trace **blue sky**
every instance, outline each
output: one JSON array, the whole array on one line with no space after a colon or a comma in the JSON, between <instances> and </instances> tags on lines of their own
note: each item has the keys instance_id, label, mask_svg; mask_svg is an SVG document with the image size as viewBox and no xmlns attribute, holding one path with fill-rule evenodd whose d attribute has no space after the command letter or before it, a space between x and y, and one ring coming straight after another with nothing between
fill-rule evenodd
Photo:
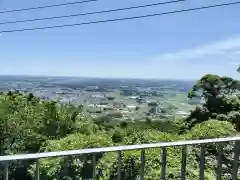
<instances>
[{"instance_id":1,"label":"blue sky","mask_svg":"<svg viewBox=\"0 0 240 180\"><path fill-rule=\"evenodd\" d=\"M235 72L237 65L240 64L240 28L239 24L240 10L240 5L232 5L234 6L156 17L120 22L48 30L17 33L6 33L0 35L0 59L1 63L0 70L0 74L25 75L77 76L100 77L120 77L143 78L191 79L196 79L207 73L213 73L221 75L226 75L239 78L239 74ZM80 17L50 21L7 25L0 25L1 30L5 30L36 27L43 26L91 21L140 15L151 13L157 13L219 3L234 2L233 0L185 0L187 1L174 4L137 10L100 15L95 15L84 17ZM0 22L48 16L79 13L153 3L159 2L159 0L99 0L98 2L94 2L78 5L34 11L12 13L1 15ZM6 0L0 0L0 11L58 3L70 2L65 0L38 1L26 0L22 1Z\"/></svg>"}]
</instances>

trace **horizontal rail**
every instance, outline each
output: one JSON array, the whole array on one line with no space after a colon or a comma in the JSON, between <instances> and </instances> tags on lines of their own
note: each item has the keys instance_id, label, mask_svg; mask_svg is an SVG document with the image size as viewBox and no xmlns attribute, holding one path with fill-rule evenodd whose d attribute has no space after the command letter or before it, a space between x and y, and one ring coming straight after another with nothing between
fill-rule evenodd
<instances>
[{"instance_id":1,"label":"horizontal rail","mask_svg":"<svg viewBox=\"0 0 240 180\"><path fill-rule=\"evenodd\" d=\"M240 141L240 137L229 137L227 138L208 139L200 140L180 141L150 144L131 145L125 146L108 147L102 148L83 149L77 150L62 151L56 152L47 152L32 154L12 155L4 156L0 156L0 162L4 161L21 160L35 159L44 158L75 155L86 154L102 153L107 152L125 151L132 150L137 150L153 148L169 147L174 146L195 145L211 143L216 143L232 141Z\"/></svg>"}]
</instances>

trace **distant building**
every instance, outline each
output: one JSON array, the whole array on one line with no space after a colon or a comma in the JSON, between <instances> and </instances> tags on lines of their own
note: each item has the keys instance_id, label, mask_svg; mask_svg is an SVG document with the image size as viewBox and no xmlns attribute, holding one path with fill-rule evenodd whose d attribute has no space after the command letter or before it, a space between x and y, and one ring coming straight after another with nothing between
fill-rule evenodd
<instances>
[{"instance_id":1,"label":"distant building","mask_svg":"<svg viewBox=\"0 0 240 180\"><path fill-rule=\"evenodd\" d=\"M130 96L129 99L131 99L135 100L139 98L139 96Z\"/></svg>"},{"instance_id":2,"label":"distant building","mask_svg":"<svg viewBox=\"0 0 240 180\"><path fill-rule=\"evenodd\" d=\"M113 105L115 108L122 109L126 107L127 106L123 103L119 102L115 102Z\"/></svg>"},{"instance_id":3,"label":"distant building","mask_svg":"<svg viewBox=\"0 0 240 180\"><path fill-rule=\"evenodd\" d=\"M129 114L131 112L127 111L121 111L122 114Z\"/></svg>"},{"instance_id":4,"label":"distant building","mask_svg":"<svg viewBox=\"0 0 240 180\"><path fill-rule=\"evenodd\" d=\"M149 113L153 114L157 114L158 108L157 106L153 106L155 107L150 107L149 109Z\"/></svg>"},{"instance_id":5,"label":"distant building","mask_svg":"<svg viewBox=\"0 0 240 180\"><path fill-rule=\"evenodd\" d=\"M94 108L96 106L93 104L89 104L88 107Z\"/></svg>"},{"instance_id":6,"label":"distant building","mask_svg":"<svg viewBox=\"0 0 240 180\"><path fill-rule=\"evenodd\" d=\"M157 107L158 106L158 102L154 100L149 100L151 101L147 101L149 107Z\"/></svg>"},{"instance_id":7,"label":"distant building","mask_svg":"<svg viewBox=\"0 0 240 180\"><path fill-rule=\"evenodd\" d=\"M136 106L134 105L127 105L127 108L130 110L136 110Z\"/></svg>"},{"instance_id":8,"label":"distant building","mask_svg":"<svg viewBox=\"0 0 240 180\"><path fill-rule=\"evenodd\" d=\"M106 105L96 105L96 107L103 108L107 108L111 106Z\"/></svg>"},{"instance_id":9,"label":"distant building","mask_svg":"<svg viewBox=\"0 0 240 180\"><path fill-rule=\"evenodd\" d=\"M175 113L175 116L186 117L191 114L189 112L179 111Z\"/></svg>"},{"instance_id":10,"label":"distant building","mask_svg":"<svg viewBox=\"0 0 240 180\"><path fill-rule=\"evenodd\" d=\"M92 97L90 98L95 98L93 99L97 98L95 99L101 99L105 98L105 96L101 94L94 94L90 96Z\"/></svg>"},{"instance_id":11,"label":"distant building","mask_svg":"<svg viewBox=\"0 0 240 180\"><path fill-rule=\"evenodd\" d=\"M143 98L139 98L135 101L138 103L145 103L147 101Z\"/></svg>"}]
</instances>

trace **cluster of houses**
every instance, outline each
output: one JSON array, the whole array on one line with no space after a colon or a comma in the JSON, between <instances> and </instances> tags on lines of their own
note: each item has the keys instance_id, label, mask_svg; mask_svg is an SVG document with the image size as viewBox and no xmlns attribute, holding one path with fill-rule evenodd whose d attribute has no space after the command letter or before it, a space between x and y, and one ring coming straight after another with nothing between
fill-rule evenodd
<instances>
[{"instance_id":1,"label":"cluster of houses","mask_svg":"<svg viewBox=\"0 0 240 180\"><path fill-rule=\"evenodd\" d=\"M189 114L188 112L180 111L174 112L174 114L169 114L167 109L163 105L152 99L154 99L154 95L159 96L164 94L154 93L156 91L146 90L142 91L144 90L139 91L138 89L130 90L125 88L120 91L120 95L125 97L123 98L125 99L129 99L129 101L119 100L115 100L115 97L108 96L107 93L96 92L89 97L87 105L88 103L88 108L94 109L98 111L105 112L112 111L119 112L124 115L131 114L136 112L143 107L144 107L144 111L148 111L149 114L154 114L156 115L163 114L167 116L184 117L188 116ZM195 104L199 104L200 100L199 99L195 99L193 100L187 100L191 103ZM129 104L126 103L128 102Z\"/></svg>"}]
</instances>

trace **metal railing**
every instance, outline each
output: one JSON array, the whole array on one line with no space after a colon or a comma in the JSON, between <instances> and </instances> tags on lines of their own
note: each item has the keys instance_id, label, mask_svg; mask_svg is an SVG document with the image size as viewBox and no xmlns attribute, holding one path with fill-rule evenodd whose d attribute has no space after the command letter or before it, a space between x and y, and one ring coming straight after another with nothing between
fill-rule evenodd
<instances>
[{"instance_id":1,"label":"metal railing","mask_svg":"<svg viewBox=\"0 0 240 180\"><path fill-rule=\"evenodd\" d=\"M140 161L141 161L140 166L140 180L144 180L145 172L144 173L145 167L145 149L157 148L161 148L162 150L161 176L161 180L165 180L166 178L167 151L168 147L178 146L182 146L182 151L181 170L180 175L181 173L181 180L185 180L186 171L187 149L188 145L200 145L201 150L200 151L199 176L199 180L204 180L205 156L205 144L216 143L232 142L234 145L233 153L234 155L232 167L231 171L232 180L237 180L238 176L238 169L240 150L240 137L232 137L228 138L209 139L201 140L182 141L172 142L168 142L152 144L133 145L101 148L88 149L72 150L68 151L52 152L48 152L32 154L15 155L7 156L0 156L0 163L4 163L4 180L9 180L9 170L8 166L9 162L17 160L25 160L36 159L36 170L35 179L40 180L40 172L39 168L40 166L39 159L44 158L57 157L64 156L81 155L92 154L92 160L93 170L92 174L93 180L97 179L96 178L96 153L118 152L118 158L117 179L121 180L121 160L123 151L136 150L141 150ZM221 180L222 168L222 163L221 154L219 154L217 158L216 180Z\"/></svg>"}]
</instances>

